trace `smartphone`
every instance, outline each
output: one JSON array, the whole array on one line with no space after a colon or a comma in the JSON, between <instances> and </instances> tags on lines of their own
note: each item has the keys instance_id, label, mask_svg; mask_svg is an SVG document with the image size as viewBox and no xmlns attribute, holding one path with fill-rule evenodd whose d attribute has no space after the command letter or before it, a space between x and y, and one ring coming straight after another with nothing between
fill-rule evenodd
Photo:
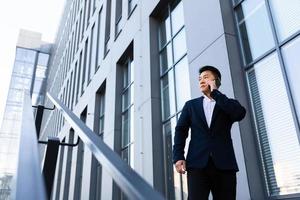
<instances>
[{"instance_id":1,"label":"smartphone","mask_svg":"<svg viewBox=\"0 0 300 200\"><path fill-rule=\"evenodd\" d=\"M221 85L221 83L220 78L216 78L218 79L215 79L215 83L218 89ZM210 85L208 85L208 86L210 90Z\"/></svg>"}]
</instances>

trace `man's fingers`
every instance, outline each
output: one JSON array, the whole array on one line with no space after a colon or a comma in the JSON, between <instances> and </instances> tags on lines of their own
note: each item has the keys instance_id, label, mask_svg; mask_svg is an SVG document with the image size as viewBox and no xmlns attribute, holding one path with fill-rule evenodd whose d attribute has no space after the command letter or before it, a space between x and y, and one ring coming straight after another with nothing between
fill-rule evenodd
<instances>
[{"instance_id":1,"label":"man's fingers","mask_svg":"<svg viewBox=\"0 0 300 200\"><path fill-rule=\"evenodd\" d=\"M186 163L187 162L183 161L182 166L184 171L186 171Z\"/></svg>"},{"instance_id":2,"label":"man's fingers","mask_svg":"<svg viewBox=\"0 0 300 200\"><path fill-rule=\"evenodd\" d=\"M176 162L175 167L177 172L183 174L185 174L186 169L186 165L185 161L181 160L181 161Z\"/></svg>"}]
</instances>

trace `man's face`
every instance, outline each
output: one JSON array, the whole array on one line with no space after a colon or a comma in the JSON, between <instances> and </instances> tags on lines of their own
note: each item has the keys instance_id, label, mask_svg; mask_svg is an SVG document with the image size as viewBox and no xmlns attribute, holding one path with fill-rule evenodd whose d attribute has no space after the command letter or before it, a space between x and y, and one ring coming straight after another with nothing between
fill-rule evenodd
<instances>
[{"instance_id":1,"label":"man's face","mask_svg":"<svg viewBox=\"0 0 300 200\"><path fill-rule=\"evenodd\" d=\"M208 81L211 81L215 80L215 76L212 71L207 70L205 71L203 71L199 76L199 85L201 92L205 93L209 93L210 91L210 90L209 86Z\"/></svg>"}]
</instances>

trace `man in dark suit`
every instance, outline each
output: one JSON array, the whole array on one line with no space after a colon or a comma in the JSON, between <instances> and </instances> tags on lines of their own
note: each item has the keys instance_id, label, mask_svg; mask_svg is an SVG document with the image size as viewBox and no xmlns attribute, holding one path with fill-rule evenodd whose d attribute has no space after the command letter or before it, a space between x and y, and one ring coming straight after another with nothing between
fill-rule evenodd
<instances>
[{"instance_id":1,"label":"man in dark suit","mask_svg":"<svg viewBox=\"0 0 300 200\"><path fill-rule=\"evenodd\" d=\"M214 200L234 200L236 197L236 173L238 169L237 163L235 157L231 136L231 127L234 122L242 120L246 113L245 108L236 100L229 98L218 90L221 83L221 74L218 69L212 66L205 66L199 69L199 86L203 96L186 102L176 126L175 133L173 151L173 159L177 172L183 174L187 171L188 192L189 200L207 200L211 191ZM190 128L191 130L191 138L188 151L187 158L184 157L184 149L187 136Z\"/></svg>"}]
</instances>

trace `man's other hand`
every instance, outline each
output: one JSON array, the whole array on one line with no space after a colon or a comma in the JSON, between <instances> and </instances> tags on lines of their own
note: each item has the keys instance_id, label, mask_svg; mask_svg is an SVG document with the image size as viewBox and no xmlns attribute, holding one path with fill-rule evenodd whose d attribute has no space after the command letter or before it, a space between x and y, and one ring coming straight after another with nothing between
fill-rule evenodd
<instances>
[{"instance_id":1,"label":"man's other hand","mask_svg":"<svg viewBox=\"0 0 300 200\"><path fill-rule=\"evenodd\" d=\"M184 160L179 160L175 163L176 171L181 174L185 174L186 170L186 161Z\"/></svg>"}]
</instances>

